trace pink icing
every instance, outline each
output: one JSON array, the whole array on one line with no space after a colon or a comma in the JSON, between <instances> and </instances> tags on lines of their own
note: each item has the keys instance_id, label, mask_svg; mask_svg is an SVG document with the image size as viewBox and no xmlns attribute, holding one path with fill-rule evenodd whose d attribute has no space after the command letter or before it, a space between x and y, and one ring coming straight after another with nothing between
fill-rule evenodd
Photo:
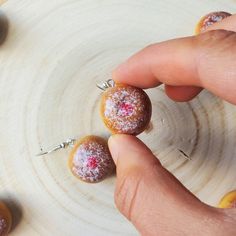
<instances>
[{"instance_id":1,"label":"pink icing","mask_svg":"<svg viewBox=\"0 0 236 236\"><path fill-rule=\"evenodd\" d=\"M97 160L96 157L92 156L90 157L88 157L87 164L88 167L94 169L98 166Z\"/></svg>"},{"instance_id":2,"label":"pink icing","mask_svg":"<svg viewBox=\"0 0 236 236\"><path fill-rule=\"evenodd\" d=\"M139 133L141 129L147 125L150 120L151 111L151 107L146 94L140 89L130 86L126 86L124 87L115 87L106 91L106 99L104 103L104 116L106 119L106 125L111 129L118 133L134 134L138 131Z\"/></svg>"},{"instance_id":3,"label":"pink icing","mask_svg":"<svg viewBox=\"0 0 236 236\"><path fill-rule=\"evenodd\" d=\"M122 102L119 107L119 111L121 116L128 116L132 115L132 114L134 110L133 104L132 106L130 103L126 102Z\"/></svg>"},{"instance_id":4,"label":"pink icing","mask_svg":"<svg viewBox=\"0 0 236 236\"><path fill-rule=\"evenodd\" d=\"M114 163L110 154L108 147L94 140L90 141L87 141L79 146L78 147L73 157L72 163L72 167L71 169L74 174L79 177L85 181L90 182L96 182L104 178L114 167Z\"/></svg>"}]
</instances>

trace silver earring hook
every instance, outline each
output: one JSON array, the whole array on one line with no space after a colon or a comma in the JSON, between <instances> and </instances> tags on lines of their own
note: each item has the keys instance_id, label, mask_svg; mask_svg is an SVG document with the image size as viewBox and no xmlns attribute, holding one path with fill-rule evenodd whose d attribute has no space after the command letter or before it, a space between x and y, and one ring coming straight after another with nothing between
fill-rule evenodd
<instances>
[{"instance_id":1,"label":"silver earring hook","mask_svg":"<svg viewBox=\"0 0 236 236\"><path fill-rule=\"evenodd\" d=\"M35 156L40 156L44 155L49 154L58 150L63 149L64 149L70 146L71 147L73 147L76 141L76 139L67 139L67 140L58 145L54 147L51 147L53 148L46 151L40 150L42 151Z\"/></svg>"},{"instance_id":2,"label":"silver earring hook","mask_svg":"<svg viewBox=\"0 0 236 236\"><path fill-rule=\"evenodd\" d=\"M115 84L114 80L110 79L104 82L98 83L95 85L100 89L104 91L109 88L112 87L116 86L115 85Z\"/></svg>"}]
</instances>

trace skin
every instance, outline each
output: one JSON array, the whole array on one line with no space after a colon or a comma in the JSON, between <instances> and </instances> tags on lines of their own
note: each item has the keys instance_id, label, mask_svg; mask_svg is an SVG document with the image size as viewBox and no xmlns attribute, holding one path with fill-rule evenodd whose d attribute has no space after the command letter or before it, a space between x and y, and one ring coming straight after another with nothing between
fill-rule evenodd
<instances>
[{"instance_id":1,"label":"skin","mask_svg":"<svg viewBox=\"0 0 236 236\"><path fill-rule=\"evenodd\" d=\"M120 212L132 222L141 235L169 236L198 235L230 236L236 234L236 209L219 209L211 207L203 203L193 195L170 173L162 167L157 157L153 155L149 148L135 137L127 135L114 135L109 140L109 147L117 168L117 177L115 195L115 202ZM115 70L112 78L117 82L124 83L143 88L151 88L165 83L166 94L175 101L188 101L195 97L202 89L206 89L232 104L236 104L236 14L210 27L207 32L197 36L176 39L148 46L133 56Z\"/></svg>"}]
</instances>

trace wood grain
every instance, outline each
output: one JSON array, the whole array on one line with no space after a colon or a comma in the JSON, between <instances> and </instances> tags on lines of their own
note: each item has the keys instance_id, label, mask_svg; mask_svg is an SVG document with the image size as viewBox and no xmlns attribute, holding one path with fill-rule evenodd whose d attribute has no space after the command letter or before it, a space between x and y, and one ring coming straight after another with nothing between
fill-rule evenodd
<instances>
[{"instance_id":1,"label":"wood grain","mask_svg":"<svg viewBox=\"0 0 236 236\"><path fill-rule=\"evenodd\" d=\"M8 0L0 0L0 5L1 5L7 1Z\"/></svg>"},{"instance_id":2,"label":"wood grain","mask_svg":"<svg viewBox=\"0 0 236 236\"><path fill-rule=\"evenodd\" d=\"M0 196L17 205L22 213L18 213L18 222L11 235L33 236L38 235L48 236L99 235L138 235L133 226L118 213L113 202L113 195L115 176L95 185L90 185L79 181L68 171L67 162L69 149L41 158L34 156L42 147L47 147L59 143L69 137L79 137L90 134L105 136L109 135L99 117L98 105L101 92L96 88L95 82L110 78L112 69L129 56L146 45L159 41L192 34L196 23L201 16L211 11L220 10L234 12L236 8L234 1L193 1L185 0L181 1L131 0L90 0L86 1L70 0L49 1L45 0L11 0L2 5L2 12L7 16L9 23L8 35L0 50ZM193 101L188 103L175 103L168 99L160 87L147 91L153 102L152 130L139 136L159 157L164 165L175 175L195 194L203 201L215 206L224 193L236 187L235 179L236 157L236 108L205 92ZM192 158L188 162L178 150L182 150Z\"/></svg>"}]
</instances>

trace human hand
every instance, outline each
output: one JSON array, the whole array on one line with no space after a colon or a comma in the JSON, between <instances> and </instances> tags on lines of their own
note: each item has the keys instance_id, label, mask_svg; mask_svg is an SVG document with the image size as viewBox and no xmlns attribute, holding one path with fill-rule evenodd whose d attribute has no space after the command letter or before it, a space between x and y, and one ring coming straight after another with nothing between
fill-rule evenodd
<instances>
[{"instance_id":1,"label":"human hand","mask_svg":"<svg viewBox=\"0 0 236 236\"><path fill-rule=\"evenodd\" d=\"M115 201L118 208L135 226L142 235L159 235L163 236L194 235L220 235L229 236L236 235L236 209L219 209L211 207L203 203L188 191L174 176L164 169L158 160L142 142L135 137L126 135L114 135L109 140L110 150L117 167L117 178L115 196ZM236 105L236 32L236 14L210 27L209 30L215 30L196 36L173 40L149 46L136 54L114 71L113 77L115 81L129 84L143 88L154 87L164 83L167 96L177 101L187 101L193 98L204 88L218 96Z\"/></svg>"}]
</instances>

